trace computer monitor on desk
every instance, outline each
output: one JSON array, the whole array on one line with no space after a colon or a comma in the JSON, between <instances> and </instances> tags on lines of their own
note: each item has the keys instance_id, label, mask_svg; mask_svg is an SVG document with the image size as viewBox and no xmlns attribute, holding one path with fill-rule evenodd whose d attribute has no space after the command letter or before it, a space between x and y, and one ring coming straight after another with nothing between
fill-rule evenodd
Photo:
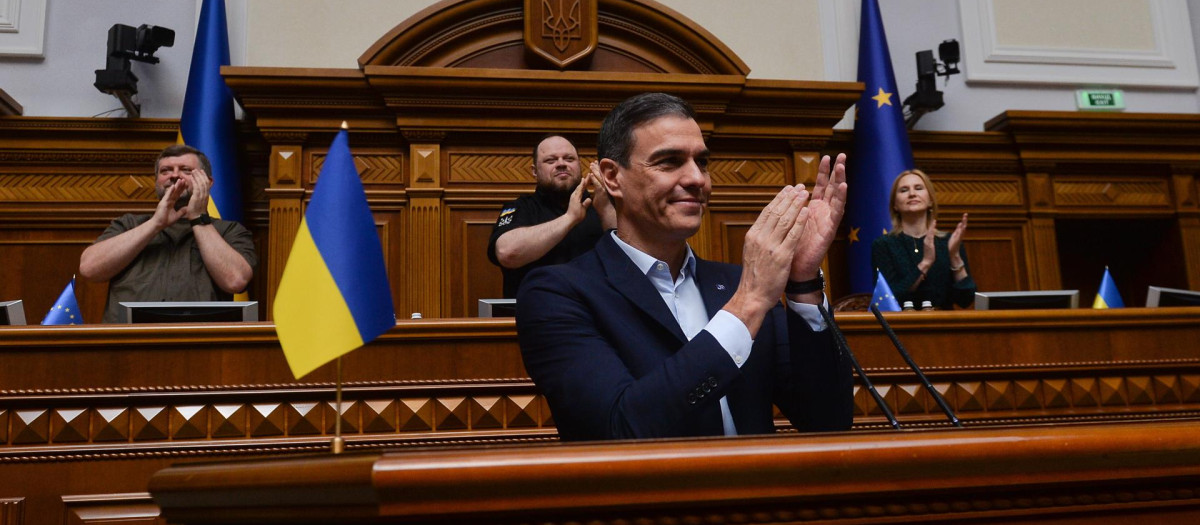
<instances>
[{"instance_id":1,"label":"computer monitor on desk","mask_svg":"<svg viewBox=\"0 0 1200 525\"><path fill-rule=\"evenodd\" d=\"M0 301L0 325L26 325L22 300L13 300L11 301Z\"/></svg>"},{"instance_id":2,"label":"computer monitor on desk","mask_svg":"<svg viewBox=\"0 0 1200 525\"><path fill-rule=\"evenodd\" d=\"M478 303L479 317L515 317L516 299L479 299Z\"/></svg>"},{"instance_id":3,"label":"computer monitor on desk","mask_svg":"<svg viewBox=\"0 0 1200 525\"><path fill-rule=\"evenodd\" d=\"M975 297L975 309L980 310L1044 309L1071 309L1078 308L1079 296L1079 290L1051 290L1047 291L1017 291L995 292L977 292Z\"/></svg>"},{"instance_id":4,"label":"computer monitor on desk","mask_svg":"<svg viewBox=\"0 0 1200 525\"><path fill-rule=\"evenodd\" d=\"M1147 296L1146 307L1190 306L1200 306L1200 292L1180 289L1176 289L1153 286L1149 286Z\"/></svg>"},{"instance_id":5,"label":"computer monitor on desk","mask_svg":"<svg viewBox=\"0 0 1200 525\"><path fill-rule=\"evenodd\" d=\"M186 323L209 322L252 322L258 320L258 306L256 301L213 301L211 302L120 302L121 314L120 321L124 323Z\"/></svg>"}]
</instances>

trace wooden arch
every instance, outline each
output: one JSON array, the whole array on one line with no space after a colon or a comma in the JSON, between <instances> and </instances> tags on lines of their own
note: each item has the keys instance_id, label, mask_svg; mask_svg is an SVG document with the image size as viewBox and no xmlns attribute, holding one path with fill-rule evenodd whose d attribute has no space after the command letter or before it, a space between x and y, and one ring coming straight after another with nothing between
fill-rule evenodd
<instances>
[{"instance_id":1,"label":"wooden arch","mask_svg":"<svg viewBox=\"0 0 1200 525\"><path fill-rule=\"evenodd\" d=\"M524 0L445 0L423 10L396 26L359 57L359 66L406 66L452 68L536 69L554 69L551 65L537 59L524 42ZM671 9L652 0L598 0L597 14L583 14L598 17L598 45L588 56L567 66L570 70L589 71L736 75L745 76L750 72L748 66L717 38L697 24Z\"/></svg>"}]
</instances>

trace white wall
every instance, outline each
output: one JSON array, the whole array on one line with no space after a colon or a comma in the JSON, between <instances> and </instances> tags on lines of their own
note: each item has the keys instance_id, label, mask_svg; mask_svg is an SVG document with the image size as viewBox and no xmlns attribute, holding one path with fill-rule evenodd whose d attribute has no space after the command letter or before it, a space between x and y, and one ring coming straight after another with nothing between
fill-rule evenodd
<instances>
[{"instance_id":1,"label":"white wall","mask_svg":"<svg viewBox=\"0 0 1200 525\"><path fill-rule=\"evenodd\" d=\"M117 23L134 26L145 24L167 27L176 31L176 39L174 47L160 49L156 54L163 62L153 65L134 62L131 69L139 79L139 96L144 117L179 117L190 60L197 4L192 0L143 1L135 0L99 0L77 1L49 0L47 4L43 58L20 58L0 57L0 86L21 105L28 116L70 116L87 117L122 106L115 97L100 92L94 87L95 71L105 67L108 28ZM125 111L119 110L113 113L121 117Z\"/></svg>"},{"instance_id":2,"label":"white wall","mask_svg":"<svg viewBox=\"0 0 1200 525\"><path fill-rule=\"evenodd\" d=\"M197 0L49 0L48 5L44 59L0 57L0 86L25 107L26 116L89 116L121 106L116 99L93 88L94 70L104 66L106 32L113 23L162 25L176 30L176 46L159 50L161 65L135 64L144 116L177 118L182 103L198 5ZM751 77L802 80L853 80L855 75L859 0L757 0L737 3L738 15L730 17L728 0L661 0L665 4L700 23L735 52L752 68ZM357 57L380 36L407 17L434 2L430 0L228 0L233 64L238 65L355 68ZM1038 85L998 85L966 82L965 75L956 75L943 88L947 106L922 118L918 129L979 131L988 119L1008 109L1074 110L1074 86ZM978 34L964 35L959 0L880 0L901 98L910 94L916 81L914 52L934 48L944 39L955 38L964 43ZM1111 84L1125 89L1128 111L1200 113L1200 99L1194 89L1129 87L1122 85L1125 74L1112 77ZM1192 34L1200 34L1200 0L1186 0ZM1200 50L1200 44L1192 37L1187 47ZM1128 75L1138 75L1138 69L1130 67Z\"/></svg>"}]
</instances>

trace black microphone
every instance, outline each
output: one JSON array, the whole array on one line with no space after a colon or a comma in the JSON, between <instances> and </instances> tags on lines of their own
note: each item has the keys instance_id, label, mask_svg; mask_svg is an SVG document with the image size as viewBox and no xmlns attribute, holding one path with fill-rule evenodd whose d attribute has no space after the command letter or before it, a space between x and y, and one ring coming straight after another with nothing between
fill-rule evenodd
<instances>
[{"instance_id":1,"label":"black microphone","mask_svg":"<svg viewBox=\"0 0 1200 525\"><path fill-rule=\"evenodd\" d=\"M924 386L929 392L954 426L962 428L963 425L943 398L934 387L906 350L887 321L883 317L881 312L875 304L871 304L870 309L887 334L902 357L908 365L916 374Z\"/></svg>"},{"instance_id":2,"label":"black microphone","mask_svg":"<svg viewBox=\"0 0 1200 525\"><path fill-rule=\"evenodd\" d=\"M848 357L858 375L861 379L893 428L898 430L902 427L889 408L886 402L878 392L869 379L850 349L840 329L829 312L822 303L817 305L820 314L833 331L838 348Z\"/></svg>"}]
</instances>

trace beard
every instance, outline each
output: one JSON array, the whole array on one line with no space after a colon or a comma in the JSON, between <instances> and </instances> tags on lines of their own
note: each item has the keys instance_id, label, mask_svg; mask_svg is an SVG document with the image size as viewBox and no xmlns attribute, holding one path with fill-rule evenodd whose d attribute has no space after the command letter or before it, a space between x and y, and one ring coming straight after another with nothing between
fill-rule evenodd
<instances>
[{"instance_id":1,"label":"beard","mask_svg":"<svg viewBox=\"0 0 1200 525\"><path fill-rule=\"evenodd\" d=\"M174 209L178 210L186 207L190 200L192 193L190 188L183 190L183 193L179 196L174 205ZM161 200L172 185L166 185L168 186L156 187L156 194L159 200Z\"/></svg>"}]
</instances>

